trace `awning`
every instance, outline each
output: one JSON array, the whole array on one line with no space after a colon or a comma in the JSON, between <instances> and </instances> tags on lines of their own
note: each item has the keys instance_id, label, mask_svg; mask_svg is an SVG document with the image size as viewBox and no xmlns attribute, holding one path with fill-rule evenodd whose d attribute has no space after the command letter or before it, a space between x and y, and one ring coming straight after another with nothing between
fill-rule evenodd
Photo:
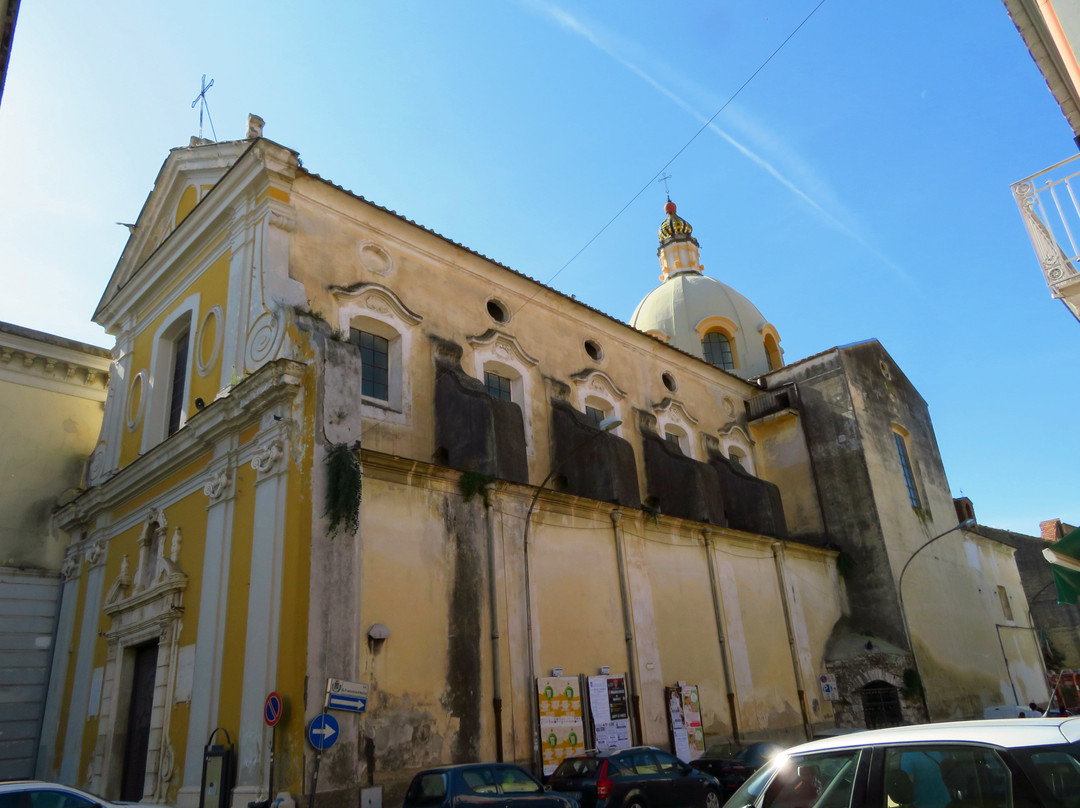
<instances>
[{"instance_id":1,"label":"awning","mask_svg":"<svg viewBox=\"0 0 1080 808\"><path fill-rule=\"evenodd\" d=\"M1058 596L1058 603L1076 604L1080 595L1080 527L1042 551L1043 555L1050 563Z\"/></svg>"}]
</instances>

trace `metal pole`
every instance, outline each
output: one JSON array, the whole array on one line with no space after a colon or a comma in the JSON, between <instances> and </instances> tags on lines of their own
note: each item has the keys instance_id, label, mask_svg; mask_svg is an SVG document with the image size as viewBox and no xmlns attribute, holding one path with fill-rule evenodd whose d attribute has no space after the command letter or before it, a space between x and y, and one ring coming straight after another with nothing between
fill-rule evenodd
<instances>
[{"instance_id":1,"label":"metal pole","mask_svg":"<svg viewBox=\"0 0 1080 808\"><path fill-rule=\"evenodd\" d=\"M728 652L719 582L715 566L714 549L711 536L712 532L708 527L702 530L707 558L715 620L718 637L722 668L725 681L734 744L740 744L736 693L734 687L734 682Z\"/></svg>"},{"instance_id":2,"label":"metal pole","mask_svg":"<svg viewBox=\"0 0 1080 808\"><path fill-rule=\"evenodd\" d=\"M925 715L927 720L931 719L926 694L926 689L923 683L904 603L902 583L907 569L916 556L931 544L952 532L958 529L964 529L976 524L976 519L967 519L926 541L911 554L902 568L897 584L897 592L903 626L915 671L919 678L920 693Z\"/></svg>"},{"instance_id":3,"label":"metal pole","mask_svg":"<svg viewBox=\"0 0 1080 808\"><path fill-rule=\"evenodd\" d=\"M783 611L796 684L798 701L805 733L808 740L813 737L809 716L806 704L805 693L795 634L788 601L786 580L783 561L781 552L782 546L780 542L774 542L772 546L775 567L777 573Z\"/></svg>"},{"instance_id":4,"label":"metal pole","mask_svg":"<svg viewBox=\"0 0 1080 808\"><path fill-rule=\"evenodd\" d=\"M492 520L492 507L491 498L494 494L495 488L494 483L488 483L485 487L484 505L485 503L489 595L489 611L491 626L491 639L494 727L497 763L504 761L502 714L502 702L500 664L500 638L497 593L494 531Z\"/></svg>"},{"instance_id":5,"label":"metal pole","mask_svg":"<svg viewBox=\"0 0 1080 808\"><path fill-rule=\"evenodd\" d=\"M640 699L637 672L637 653L624 552L622 542L622 535L619 525L623 514L617 507L610 514L613 527L616 551L625 643L626 643L630 696L633 722L637 743L644 743L643 729L641 720Z\"/></svg>"}]
</instances>

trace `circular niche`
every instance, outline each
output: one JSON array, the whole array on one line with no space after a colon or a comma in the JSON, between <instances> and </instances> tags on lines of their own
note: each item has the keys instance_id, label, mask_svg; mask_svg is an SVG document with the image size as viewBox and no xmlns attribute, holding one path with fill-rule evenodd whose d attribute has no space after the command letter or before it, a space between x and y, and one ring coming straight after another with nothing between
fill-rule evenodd
<instances>
[{"instance_id":1,"label":"circular niche","mask_svg":"<svg viewBox=\"0 0 1080 808\"><path fill-rule=\"evenodd\" d=\"M510 317L509 309L499 300L493 298L488 300L486 306L487 312L492 319L497 323L504 324L509 321Z\"/></svg>"},{"instance_id":2,"label":"circular niche","mask_svg":"<svg viewBox=\"0 0 1080 808\"><path fill-rule=\"evenodd\" d=\"M133 431L138 427L142 420L147 371L140 370L132 379L129 385L127 395L126 420L126 426L129 431Z\"/></svg>"},{"instance_id":3,"label":"circular niche","mask_svg":"<svg viewBox=\"0 0 1080 808\"><path fill-rule=\"evenodd\" d=\"M661 377L665 388L671 392L675 392L678 386L674 376L669 372L664 372Z\"/></svg>"},{"instance_id":4,"label":"circular niche","mask_svg":"<svg viewBox=\"0 0 1080 808\"><path fill-rule=\"evenodd\" d=\"M589 339L584 342L584 350L589 357L595 361L603 360L604 352L600 344L593 340Z\"/></svg>"}]
</instances>

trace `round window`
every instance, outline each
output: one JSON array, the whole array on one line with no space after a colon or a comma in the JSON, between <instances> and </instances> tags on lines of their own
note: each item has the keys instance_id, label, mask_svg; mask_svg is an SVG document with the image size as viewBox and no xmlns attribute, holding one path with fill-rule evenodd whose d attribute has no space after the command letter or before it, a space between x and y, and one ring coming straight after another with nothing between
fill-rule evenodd
<instances>
[{"instance_id":1,"label":"round window","mask_svg":"<svg viewBox=\"0 0 1080 808\"><path fill-rule=\"evenodd\" d=\"M602 360L604 354L603 350L597 342L593 340L586 340L584 343L584 347L585 351L590 358L596 361Z\"/></svg>"},{"instance_id":2,"label":"round window","mask_svg":"<svg viewBox=\"0 0 1080 808\"><path fill-rule=\"evenodd\" d=\"M501 302L495 299L490 299L486 305L488 314L494 320L499 323L506 323L509 319L509 312L506 306Z\"/></svg>"},{"instance_id":3,"label":"round window","mask_svg":"<svg viewBox=\"0 0 1080 808\"><path fill-rule=\"evenodd\" d=\"M664 372L662 375L662 380L664 385L669 391L674 392L677 388L677 384L673 376L668 372Z\"/></svg>"}]
</instances>

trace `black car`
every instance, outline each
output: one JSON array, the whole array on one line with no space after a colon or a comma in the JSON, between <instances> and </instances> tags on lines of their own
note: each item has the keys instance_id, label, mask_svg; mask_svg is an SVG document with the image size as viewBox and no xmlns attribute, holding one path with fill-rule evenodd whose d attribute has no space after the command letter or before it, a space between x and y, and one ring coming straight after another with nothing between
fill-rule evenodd
<instances>
[{"instance_id":1,"label":"black car","mask_svg":"<svg viewBox=\"0 0 1080 808\"><path fill-rule=\"evenodd\" d=\"M436 767L422 771L414 775L406 794L402 808L496 808L580 808L578 802L569 796L550 791L534 777L518 765L505 763L481 763Z\"/></svg>"},{"instance_id":2,"label":"black car","mask_svg":"<svg viewBox=\"0 0 1080 808\"><path fill-rule=\"evenodd\" d=\"M630 749L607 752L591 752L564 759L549 780L550 787L579 799L583 808L721 808L720 783L710 775L697 770L670 754L652 747L636 747Z\"/></svg>"},{"instance_id":3,"label":"black car","mask_svg":"<svg viewBox=\"0 0 1080 808\"><path fill-rule=\"evenodd\" d=\"M723 795L726 799L755 772L768 762L774 755L783 750L781 745L768 742L757 742L744 746L728 744L709 748L702 757L691 762L692 766L713 776L719 780L723 790Z\"/></svg>"}]
</instances>

